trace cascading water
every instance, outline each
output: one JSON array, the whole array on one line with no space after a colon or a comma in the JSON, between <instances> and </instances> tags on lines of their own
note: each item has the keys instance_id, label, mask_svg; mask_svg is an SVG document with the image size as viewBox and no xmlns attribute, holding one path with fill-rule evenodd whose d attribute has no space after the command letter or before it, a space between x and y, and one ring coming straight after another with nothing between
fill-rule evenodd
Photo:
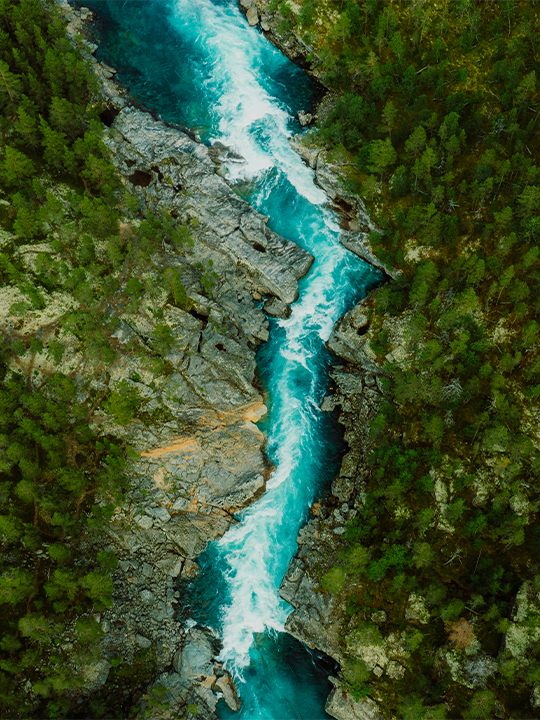
<instances>
[{"instance_id":1,"label":"cascading water","mask_svg":"<svg viewBox=\"0 0 540 720\"><path fill-rule=\"evenodd\" d=\"M288 139L295 128L293 113L308 105L314 89L308 77L251 28L239 12L236 0L127 0L123 3L94 0L86 4L99 8L108 20L109 35L103 34L100 52L119 69L119 76L141 100L155 107L165 119L196 128L207 143L217 140L234 149L244 160L229 164L229 179L241 181L239 192L259 210L269 216L272 229L310 251L316 258L309 275L300 282L300 296L287 320L271 321L270 341L258 350L259 369L269 393L270 413L265 425L268 435L267 452L276 465L264 496L242 513L241 520L204 554L201 576L191 593L200 619L218 628L223 642L222 660L237 679L244 707L233 717L313 720L324 717L324 698L328 691L307 653L302 654L282 632L291 607L279 598L278 587L296 548L297 531L306 520L311 503L337 469L339 437L333 420L318 409L327 385L330 358L324 346L337 319L378 281L381 275L339 246L339 226L323 191L314 184L314 174L289 147ZM223 706L220 717L230 716Z\"/></svg>"}]
</instances>

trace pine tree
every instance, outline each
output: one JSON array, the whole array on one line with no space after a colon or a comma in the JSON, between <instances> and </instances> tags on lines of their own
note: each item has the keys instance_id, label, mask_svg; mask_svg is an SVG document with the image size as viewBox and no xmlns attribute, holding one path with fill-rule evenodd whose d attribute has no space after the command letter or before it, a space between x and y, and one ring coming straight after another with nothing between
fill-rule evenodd
<instances>
[{"instance_id":1,"label":"pine tree","mask_svg":"<svg viewBox=\"0 0 540 720\"><path fill-rule=\"evenodd\" d=\"M18 188L26 186L34 173L34 167L32 161L22 152L14 148L7 146L5 149L5 158L0 167L0 171L3 181L9 186Z\"/></svg>"},{"instance_id":2,"label":"pine tree","mask_svg":"<svg viewBox=\"0 0 540 720\"><path fill-rule=\"evenodd\" d=\"M65 166L67 149L66 138L64 134L54 130L50 126L41 116L39 122L42 139L42 145L44 149L44 158L49 165L56 170L63 170Z\"/></svg>"},{"instance_id":3,"label":"pine tree","mask_svg":"<svg viewBox=\"0 0 540 720\"><path fill-rule=\"evenodd\" d=\"M1 60L0 61L0 107L4 108L9 107L13 112L16 110L21 94L22 85L21 78L11 72L7 63Z\"/></svg>"}]
</instances>

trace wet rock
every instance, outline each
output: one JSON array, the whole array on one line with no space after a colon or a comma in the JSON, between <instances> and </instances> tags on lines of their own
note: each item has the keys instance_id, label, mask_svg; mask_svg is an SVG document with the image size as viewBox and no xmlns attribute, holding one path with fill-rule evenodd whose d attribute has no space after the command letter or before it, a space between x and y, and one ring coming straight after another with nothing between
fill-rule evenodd
<instances>
[{"instance_id":1,"label":"wet rock","mask_svg":"<svg viewBox=\"0 0 540 720\"><path fill-rule=\"evenodd\" d=\"M192 681L196 680L200 680L208 676L212 675L214 652L214 645L213 638L209 631L203 629L198 627L193 627L189 632L186 643L182 650L178 651L174 657L173 662L173 667L183 679Z\"/></svg>"},{"instance_id":2,"label":"wet rock","mask_svg":"<svg viewBox=\"0 0 540 720\"><path fill-rule=\"evenodd\" d=\"M271 298L264 303L263 309L269 316L273 317L282 318L286 318L290 317L291 313L291 308L287 304L276 298Z\"/></svg>"},{"instance_id":3,"label":"wet rock","mask_svg":"<svg viewBox=\"0 0 540 720\"><path fill-rule=\"evenodd\" d=\"M241 708L241 702L237 694L235 685L229 673L226 670L223 675L216 681L216 687L223 695L223 699L230 709L236 712Z\"/></svg>"},{"instance_id":4,"label":"wet rock","mask_svg":"<svg viewBox=\"0 0 540 720\"><path fill-rule=\"evenodd\" d=\"M300 135L295 135L289 139L289 143L292 149L306 161L312 169L315 169L317 165L317 159L321 149L316 146L312 146L308 145L304 137Z\"/></svg>"},{"instance_id":5,"label":"wet rock","mask_svg":"<svg viewBox=\"0 0 540 720\"><path fill-rule=\"evenodd\" d=\"M332 412L336 407L336 406L340 404L340 399L334 396L325 396L322 402L320 407L323 412Z\"/></svg>"},{"instance_id":6,"label":"wet rock","mask_svg":"<svg viewBox=\"0 0 540 720\"><path fill-rule=\"evenodd\" d=\"M298 113L298 121L302 127L306 127L306 125L311 125L314 119L313 115L310 113L305 112L301 109Z\"/></svg>"},{"instance_id":7,"label":"wet rock","mask_svg":"<svg viewBox=\"0 0 540 720\"><path fill-rule=\"evenodd\" d=\"M298 119L300 123L300 125L304 127L309 125L313 122L314 118L312 114L311 113L307 113L302 110L298 112Z\"/></svg>"},{"instance_id":8,"label":"wet rock","mask_svg":"<svg viewBox=\"0 0 540 720\"><path fill-rule=\"evenodd\" d=\"M270 25L268 17L264 14L261 18L261 27L264 32L269 32L270 28Z\"/></svg>"}]
</instances>

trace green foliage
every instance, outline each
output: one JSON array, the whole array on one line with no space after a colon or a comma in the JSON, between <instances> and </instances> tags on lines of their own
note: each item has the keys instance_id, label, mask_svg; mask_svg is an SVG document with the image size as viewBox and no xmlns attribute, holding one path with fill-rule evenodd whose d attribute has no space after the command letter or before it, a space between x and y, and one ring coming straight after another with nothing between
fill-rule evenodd
<instances>
[{"instance_id":1,"label":"green foliage","mask_svg":"<svg viewBox=\"0 0 540 720\"><path fill-rule=\"evenodd\" d=\"M321 583L327 590L334 594L340 592L345 585L346 577L344 570L340 567L336 567L331 570L322 578Z\"/></svg>"},{"instance_id":2,"label":"green foliage","mask_svg":"<svg viewBox=\"0 0 540 720\"><path fill-rule=\"evenodd\" d=\"M108 398L103 404L103 408L112 415L115 423L122 425L128 425L133 419L140 405L140 397L137 388L125 381L123 381L117 385L117 390L111 393Z\"/></svg>"},{"instance_id":3,"label":"green foliage","mask_svg":"<svg viewBox=\"0 0 540 720\"><path fill-rule=\"evenodd\" d=\"M419 621L407 616L411 593L432 618L406 674L409 696L385 676L370 679L390 716L411 718L445 717L445 702L451 717L531 716L530 698L538 647L526 658L500 659L501 633L509 630L515 594L522 583L536 572L539 497L536 405L540 395L539 374L540 189L537 73L538 3L510 2L403 3L397 0L324 2L301 2L300 20L310 28L314 64L338 96L333 112L320 123L318 135L342 170L348 192L361 194L380 232L370 234L370 245L380 260L401 273L369 299L370 319L367 341L383 368L385 397L369 426L373 443L369 472L362 473L362 506L342 537L344 545L335 561L346 576L334 589L346 605L348 618L369 617L372 610L384 610L389 617L383 628L388 635ZM467 643L469 622L474 629L474 651L494 657L500 669L483 687L467 688L436 662L451 633L462 633ZM359 563L346 562L360 546ZM345 645L353 632L352 621L342 640Z\"/></svg>"},{"instance_id":4,"label":"green foliage","mask_svg":"<svg viewBox=\"0 0 540 720\"><path fill-rule=\"evenodd\" d=\"M118 565L113 553L103 550L94 558L89 550L115 508L103 499L106 492L112 500L124 484L125 448L120 442L96 437L89 425L103 398L92 394L85 380L47 371L31 373L32 363L46 355L58 368L66 357L65 330L78 338L84 359L92 358L106 366L117 357L110 340L123 297L118 288L145 259L135 252L129 257L119 238L120 211L117 194L121 184L101 140L102 128L95 105L96 80L66 36L56 5L48 0L8 0L0 4L0 106L1 120L0 187L7 209L0 216L1 229L14 238L0 259L3 285L16 287L22 296L9 310L15 319L46 306L51 293L68 293L79 306L48 327L47 336L6 337L0 353L0 597L4 613L0 643L0 715L12 717L68 717L73 711L73 691L81 681L69 668L70 659L60 641L73 641L81 660L99 657L98 643L103 633L92 614L111 605L112 582L109 573ZM44 248L27 267L16 253L17 245L40 242ZM124 421L133 408L133 397L120 386L115 416ZM25 357L30 363L27 377L7 370L10 356ZM29 705L25 684L29 678L39 700ZM178 247L190 245L189 233L179 234ZM59 176L65 190L56 192ZM135 234L134 245L144 240ZM82 555L82 537L87 545Z\"/></svg>"},{"instance_id":5,"label":"green foliage","mask_svg":"<svg viewBox=\"0 0 540 720\"><path fill-rule=\"evenodd\" d=\"M496 700L496 695L490 690L480 690L475 693L471 699L468 706L462 716L468 720L481 720L492 715Z\"/></svg>"},{"instance_id":6,"label":"green foliage","mask_svg":"<svg viewBox=\"0 0 540 720\"><path fill-rule=\"evenodd\" d=\"M186 291L182 283L180 271L174 268L166 268L164 275L164 281L166 289L169 291L172 303L178 307L186 310L188 303L188 299Z\"/></svg>"},{"instance_id":7,"label":"green foliage","mask_svg":"<svg viewBox=\"0 0 540 720\"><path fill-rule=\"evenodd\" d=\"M94 618L86 617L78 620L75 626L75 630L77 641L84 645L94 644L105 634L98 622Z\"/></svg>"}]
</instances>

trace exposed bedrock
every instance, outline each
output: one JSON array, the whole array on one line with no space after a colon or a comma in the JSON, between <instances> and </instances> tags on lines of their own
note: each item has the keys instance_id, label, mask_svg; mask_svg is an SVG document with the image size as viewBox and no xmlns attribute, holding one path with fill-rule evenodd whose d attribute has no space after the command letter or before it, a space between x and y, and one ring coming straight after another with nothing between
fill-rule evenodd
<instances>
[{"instance_id":1,"label":"exposed bedrock","mask_svg":"<svg viewBox=\"0 0 540 720\"><path fill-rule=\"evenodd\" d=\"M150 209L165 207L173 214L195 218L199 222L198 236L203 243L226 256L243 271L253 287L261 294L274 295L287 304L298 298L298 279L307 273L314 259L310 254L295 244L281 237L267 227L268 218L258 212L236 195L224 179L216 173L216 167L206 146L193 140L178 129L169 127L141 110L128 106L121 110L112 123L106 142L114 157L118 169Z\"/></svg>"},{"instance_id":2,"label":"exposed bedrock","mask_svg":"<svg viewBox=\"0 0 540 720\"><path fill-rule=\"evenodd\" d=\"M269 314L286 316L298 294L298 280L307 273L314 259L308 252L271 231L267 218L237 196L221 174L221 164L234 155L227 147L208 148L189 133L163 123L130 103L124 90L115 80L115 69L95 61L96 45L79 36L93 13L61 3L69 23L68 32L78 41L100 80L106 130L104 140L127 188L138 196L143 207L155 213L164 207L179 224L188 226L194 247L178 251L165 242L144 274L145 294L135 310L121 305L111 309L118 321L111 339L118 355L106 374L84 359L77 337L64 336L66 351L59 371L70 373L74 367L92 392L105 396L127 387L141 399L135 419L121 426L99 410L92 421L97 431L125 439L133 449L124 503L116 511L100 547L114 551L120 563L112 573L114 605L98 616L103 631L102 657L86 667L78 667L75 656L72 667L85 683L76 691L81 699L93 694L105 697L119 690L111 683L113 659L120 657L127 667L136 667L142 652L154 673L154 683L137 691L130 699L147 717L174 718L196 705L199 718L214 718L219 696L234 710L240 706L233 681L216 660L220 643L209 630L176 621L184 598L177 580L193 578L198 570L196 558L210 542L222 536L235 519L234 514L263 494L272 466L264 452L266 438L255 423L267 412L256 379L255 346L269 338L266 316L253 302L267 299ZM49 297L43 311L28 314L16 327L22 335L50 325L75 305L72 297ZM171 304L162 277L171 269L179 273L189 301L184 310ZM152 361L164 331L171 337L171 349L162 357L166 370L153 370ZM127 218L121 227L121 241L128 242L139 221ZM31 359L37 372L51 372L46 356L38 353ZM1 323L13 325L8 309L18 297L5 297ZM28 262L46 247L23 248ZM212 272L212 290L202 289L202 278ZM133 693L127 680L122 692ZM85 550L89 557L96 549L89 546Z\"/></svg>"}]
</instances>

